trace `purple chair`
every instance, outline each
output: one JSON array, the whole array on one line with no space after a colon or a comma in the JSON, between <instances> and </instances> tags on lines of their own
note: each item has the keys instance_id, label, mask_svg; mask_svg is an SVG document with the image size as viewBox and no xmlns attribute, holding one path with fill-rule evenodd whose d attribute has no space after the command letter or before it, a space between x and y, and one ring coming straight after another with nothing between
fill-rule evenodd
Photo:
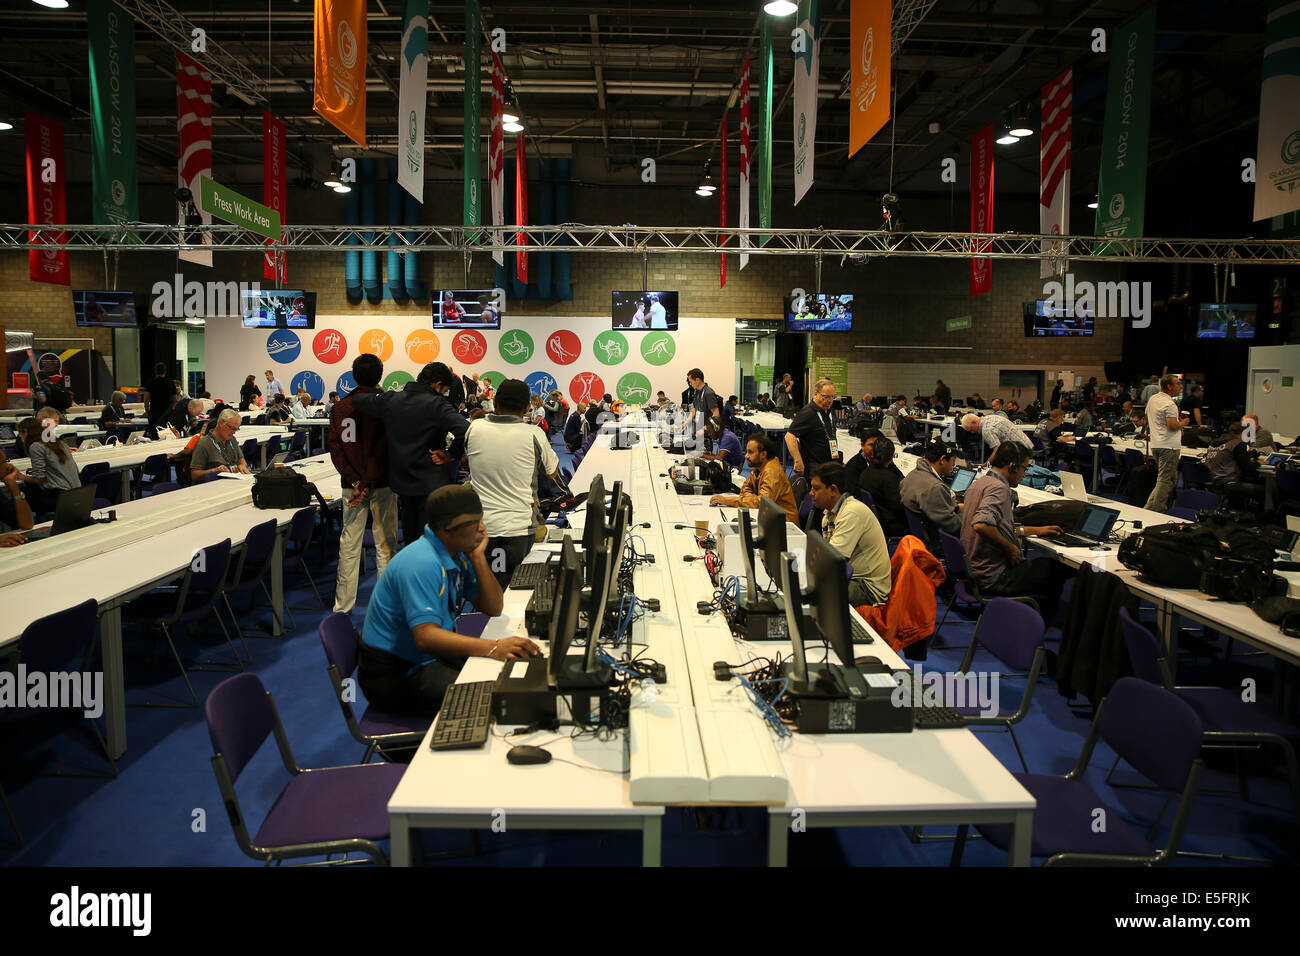
<instances>
[{"instance_id":1,"label":"purple chair","mask_svg":"<svg viewBox=\"0 0 1300 956\"><path fill-rule=\"evenodd\" d=\"M278 522L272 518L249 529L244 540L242 549L222 592L223 601L234 622L242 644L248 653L239 616L235 614L229 598L231 594L246 593L251 594L248 614L252 613L256 605L258 589L264 594L270 606L277 625L281 624L265 580L271 568L278 531Z\"/></svg>"},{"instance_id":2,"label":"purple chair","mask_svg":"<svg viewBox=\"0 0 1300 956\"><path fill-rule=\"evenodd\" d=\"M80 482L83 486L93 483L102 476L110 473L109 463L103 462L96 462L85 465L79 472Z\"/></svg>"},{"instance_id":3,"label":"purple chair","mask_svg":"<svg viewBox=\"0 0 1300 956\"><path fill-rule=\"evenodd\" d=\"M151 488L151 496L154 496L174 491L180 488L179 484L175 482L155 482Z\"/></svg>"},{"instance_id":4,"label":"purple chair","mask_svg":"<svg viewBox=\"0 0 1300 956\"><path fill-rule=\"evenodd\" d=\"M1278 507L1281 514L1292 515L1300 514L1300 471L1289 469L1278 469L1274 479L1278 495Z\"/></svg>"},{"instance_id":5,"label":"purple chair","mask_svg":"<svg viewBox=\"0 0 1300 956\"><path fill-rule=\"evenodd\" d=\"M800 504L798 514L801 526L806 524L807 519L813 510L813 499L811 493L807 493L803 498Z\"/></svg>"},{"instance_id":6,"label":"purple chair","mask_svg":"<svg viewBox=\"0 0 1300 956\"><path fill-rule=\"evenodd\" d=\"M1036 799L1030 855L1047 858L1044 865L1122 865L1149 866L1167 863L1177 854L1190 814L1203 769L1199 755L1202 743L1203 724L1192 707L1173 693L1133 676L1118 680L1099 706L1075 768L1065 775L1015 774L1016 779ZM1096 809L1108 806L1083 779L1099 737L1160 789L1178 793L1179 801L1166 845L1158 849L1115 810L1108 811L1105 831L1097 832L1093 825ZM993 845L1006 850L1011 840L1011 827L1005 824L975 824L978 831ZM960 865L968 825L961 825L954 846L952 865Z\"/></svg>"},{"instance_id":7,"label":"purple chair","mask_svg":"<svg viewBox=\"0 0 1300 956\"><path fill-rule=\"evenodd\" d=\"M1191 508L1185 507L1169 507L1165 513L1170 516L1192 522L1196 521L1197 515L1197 511Z\"/></svg>"},{"instance_id":8,"label":"purple chair","mask_svg":"<svg viewBox=\"0 0 1300 956\"><path fill-rule=\"evenodd\" d=\"M171 467L165 454L156 454L148 456L140 468L139 478L140 488L153 490L153 486L160 481L170 481L172 477Z\"/></svg>"},{"instance_id":9,"label":"purple chair","mask_svg":"<svg viewBox=\"0 0 1300 956\"><path fill-rule=\"evenodd\" d=\"M298 767L272 698L255 674L239 674L221 682L207 698L204 710L214 751L211 761L239 849L253 859L264 861L320 856L335 864L348 863L347 853L361 852L379 866L389 862L378 842L390 837L387 803L407 768L387 763L311 769ZM250 837L235 788L239 776L273 731L284 767L291 776L254 836ZM328 859L341 852L343 860Z\"/></svg>"},{"instance_id":10,"label":"purple chair","mask_svg":"<svg viewBox=\"0 0 1300 956\"><path fill-rule=\"evenodd\" d=\"M1213 475L1208 467L1201 461L1190 458L1181 458L1181 473L1184 488L1203 489L1213 482Z\"/></svg>"},{"instance_id":11,"label":"purple chair","mask_svg":"<svg viewBox=\"0 0 1300 956\"><path fill-rule=\"evenodd\" d=\"M1174 505L1179 508L1189 509L1194 512L1205 510L1213 511L1219 509L1221 502L1220 497L1213 492L1189 488L1183 488L1176 491Z\"/></svg>"},{"instance_id":12,"label":"purple chair","mask_svg":"<svg viewBox=\"0 0 1300 956\"><path fill-rule=\"evenodd\" d=\"M313 505L298 510L291 519L284 555L283 566L286 573L290 570L296 568L306 576L322 608L328 612L330 608L324 601L306 564L306 556L313 534L317 511L317 506ZM296 624L290 612L289 617L295 631ZM310 610L310 608L296 606L301 610ZM286 611L291 606L286 604Z\"/></svg>"},{"instance_id":13,"label":"purple chair","mask_svg":"<svg viewBox=\"0 0 1300 956\"><path fill-rule=\"evenodd\" d=\"M426 716L405 716L386 713L368 705L359 721L345 695L343 681L354 676L357 667L360 638L347 613L335 612L324 618L317 630L327 659L329 676L346 723L353 738L366 746L361 763L365 765L376 752L387 759L389 751L408 751L418 746L433 720Z\"/></svg>"}]
</instances>

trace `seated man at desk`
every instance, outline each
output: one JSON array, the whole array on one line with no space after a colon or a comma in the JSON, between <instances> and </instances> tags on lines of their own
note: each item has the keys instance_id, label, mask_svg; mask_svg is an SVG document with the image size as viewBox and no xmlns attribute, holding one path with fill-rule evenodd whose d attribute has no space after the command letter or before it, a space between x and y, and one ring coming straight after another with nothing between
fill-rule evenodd
<instances>
[{"instance_id":1,"label":"seated man at desk","mask_svg":"<svg viewBox=\"0 0 1300 956\"><path fill-rule=\"evenodd\" d=\"M901 497L902 473L894 463L894 444L889 438L882 436L875 440L870 449L870 467L859 474L856 486L872 496L876 514L888 537L900 537L908 533Z\"/></svg>"},{"instance_id":2,"label":"seated man at desk","mask_svg":"<svg viewBox=\"0 0 1300 956\"><path fill-rule=\"evenodd\" d=\"M99 428L107 430L116 426L128 417L124 409L125 395L122 391L115 391L111 394L109 403L103 406L100 417Z\"/></svg>"},{"instance_id":3,"label":"seated man at desk","mask_svg":"<svg viewBox=\"0 0 1300 956\"><path fill-rule=\"evenodd\" d=\"M195 444L190 460L190 476L195 483L213 472L250 473L240 447L235 436L241 424L240 412L226 407L220 414L215 425Z\"/></svg>"},{"instance_id":4,"label":"seated man at desk","mask_svg":"<svg viewBox=\"0 0 1300 956\"><path fill-rule=\"evenodd\" d=\"M1233 422L1226 433L1214 439L1204 461L1211 472L1213 490L1224 495L1230 506L1249 509L1261 506L1264 498L1264 487L1259 478L1259 466L1256 458L1257 454L1243 438L1244 427L1242 422Z\"/></svg>"},{"instance_id":5,"label":"seated man at desk","mask_svg":"<svg viewBox=\"0 0 1300 956\"><path fill-rule=\"evenodd\" d=\"M1021 549L1023 539L1030 536L1053 536L1063 533L1059 526L1032 526L1016 525L1013 514L1012 491L1021 481L1031 461L1029 453L1016 442L1002 442L992 454L990 471L973 482L965 493L963 518L960 538L968 556L971 571L982 592L989 595L1010 597L1033 596L1038 599L1044 623L1050 625L1057 609L1064 583L1072 573L1066 566L1050 558L1026 560Z\"/></svg>"},{"instance_id":6,"label":"seated man at desk","mask_svg":"<svg viewBox=\"0 0 1300 956\"><path fill-rule=\"evenodd\" d=\"M278 394L273 398L267 420L269 424L280 424L292 422L292 415L289 407L283 394Z\"/></svg>"},{"instance_id":7,"label":"seated man at desk","mask_svg":"<svg viewBox=\"0 0 1300 956\"><path fill-rule=\"evenodd\" d=\"M765 433L757 432L748 437L746 448L746 459L751 467L751 471L738 495L714 495L710 500L711 505L758 509L760 497L768 497L784 510L789 522L799 525L799 509L789 481L776 455L776 446Z\"/></svg>"},{"instance_id":8,"label":"seated man at desk","mask_svg":"<svg viewBox=\"0 0 1300 956\"><path fill-rule=\"evenodd\" d=\"M727 467L740 470L743 454L739 438L715 419L711 419L705 422L705 430L709 445L712 450L703 452L700 456L707 461L719 460Z\"/></svg>"},{"instance_id":9,"label":"seated man at desk","mask_svg":"<svg viewBox=\"0 0 1300 956\"><path fill-rule=\"evenodd\" d=\"M921 515L926 547L935 556L941 555L941 544L936 528L954 535L960 535L962 520L960 508L946 479L953 471L959 451L956 445L934 439L926 445L922 456L910 473L904 477L900 487L901 501L904 507Z\"/></svg>"},{"instance_id":10,"label":"seated man at desk","mask_svg":"<svg viewBox=\"0 0 1300 956\"><path fill-rule=\"evenodd\" d=\"M31 529L34 524L34 518L31 508L22 491L17 467L8 461L3 451L0 449L0 483L4 485L5 493L0 494L0 547L10 547L25 543L27 539L20 533Z\"/></svg>"},{"instance_id":11,"label":"seated man at desk","mask_svg":"<svg viewBox=\"0 0 1300 956\"><path fill-rule=\"evenodd\" d=\"M814 507L822 512L821 534L852 566L853 572L848 591L849 600L852 605L880 605L886 602L892 586L891 563L884 531L872 511L863 503L844 491L846 480L844 467L836 462L827 462L814 469L810 483Z\"/></svg>"},{"instance_id":12,"label":"seated man at desk","mask_svg":"<svg viewBox=\"0 0 1300 956\"><path fill-rule=\"evenodd\" d=\"M367 610L359 653L358 679L370 705L394 714L435 714L468 656L485 656L498 661L535 656L541 651L529 638L513 636L493 641L457 634L454 629L464 601L472 599L476 610L494 617L503 613L502 589L486 558L488 538L482 520L482 505L478 495L469 485L444 485L427 496L423 535L394 556L376 585Z\"/></svg>"}]
</instances>

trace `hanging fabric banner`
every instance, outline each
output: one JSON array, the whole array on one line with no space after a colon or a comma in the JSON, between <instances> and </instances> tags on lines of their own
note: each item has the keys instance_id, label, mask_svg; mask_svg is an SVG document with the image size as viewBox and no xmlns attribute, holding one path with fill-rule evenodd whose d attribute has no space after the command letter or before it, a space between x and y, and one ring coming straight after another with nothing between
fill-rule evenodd
<instances>
[{"instance_id":1,"label":"hanging fabric banner","mask_svg":"<svg viewBox=\"0 0 1300 956\"><path fill-rule=\"evenodd\" d=\"M465 0L466 30L465 51L464 106L464 147L463 151L464 169L463 226L479 226L482 222L479 196L481 163L481 141L480 126L481 104L480 68L481 50L481 32L479 14L476 0ZM474 232L467 235L474 241L478 241L479 233Z\"/></svg>"},{"instance_id":2,"label":"hanging fabric banner","mask_svg":"<svg viewBox=\"0 0 1300 956\"><path fill-rule=\"evenodd\" d=\"M750 62L747 57L743 67L740 90L740 162L739 219L738 224L741 230L747 230L750 226L751 129L750 120ZM748 263L749 255L744 250L750 248L750 237L742 232L739 238L739 245L742 250L739 257L739 267L742 271Z\"/></svg>"},{"instance_id":3,"label":"hanging fabric banner","mask_svg":"<svg viewBox=\"0 0 1300 956\"><path fill-rule=\"evenodd\" d=\"M361 147L366 147L366 96L365 77L368 59L368 40L366 14L366 0L315 0L314 47L315 78L313 109Z\"/></svg>"},{"instance_id":4,"label":"hanging fabric banner","mask_svg":"<svg viewBox=\"0 0 1300 956\"><path fill-rule=\"evenodd\" d=\"M24 111L27 185L27 223L45 226L66 224L66 198L63 129L62 125L30 111ZM31 280L53 284L70 285L69 255L67 250L49 249L43 250L31 249L29 253L29 275ZM66 240L66 233L47 234L44 241L58 243ZM37 233L31 233L31 241L38 242Z\"/></svg>"},{"instance_id":5,"label":"hanging fabric banner","mask_svg":"<svg viewBox=\"0 0 1300 956\"><path fill-rule=\"evenodd\" d=\"M525 152L525 135L522 131L517 134L516 153L516 218L518 226L525 226L529 224L528 207L527 175L527 162ZM524 249L517 251L517 277L520 282L527 285L529 281L528 274L528 252ZM526 246L528 242L528 235L516 232L516 244Z\"/></svg>"},{"instance_id":6,"label":"hanging fabric banner","mask_svg":"<svg viewBox=\"0 0 1300 956\"><path fill-rule=\"evenodd\" d=\"M402 145L398 165L398 184L419 202L423 202L428 55L428 0L406 0L404 14L400 64L398 128Z\"/></svg>"},{"instance_id":7,"label":"hanging fabric banner","mask_svg":"<svg viewBox=\"0 0 1300 956\"><path fill-rule=\"evenodd\" d=\"M136 157L136 126L133 18L109 0L87 0L87 20L89 43L89 85L92 141L93 223L98 224L119 224L139 221Z\"/></svg>"},{"instance_id":8,"label":"hanging fabric banner","mask_svg":"<svg viewBox=\"0 0 1300 956\"><path fill-rule=\"evenodd\" d=\"M884 127L890 116L892 17L891 0L852 0L850 15L850 135L848 156L852 156Z\"/></svg>"},{"instance_id":9,"label":"hanging fabric banner","mask_svg":"<svg viewBox=\"0 0 1300 956\"><path fill-rule=\"evenodd\" d=\"M761 39L760 52L760 95L761 99L759 147L758 193L759 228L771 227L772 171L773 67L771 16L764 16L760 32ZM758 245L765 245L770 236L760 234Z\"/></svg>"},{"instance_id":10,"label":"hanging fabric banner","mask_svg":"<svg viewBox=\"0 0 1300 956\"><path fill-rule=\"evenodd\" d=\"M264 204L279 213L282 226L287 220L287 145L285 124L264 109L263 115L264 165ZM264 260L263 277L282 286L287 279L287 261L282 242L268 239Z\"/></svg>"},{"instance_id":11,"label":"hanging fabric banner","mask_svg":"<svg viewBox=\"0 0 1300 956\"><path fill-rule=\"evenodd\" d=\"M1098 185L1098 204L1094 234L1113 238L1143 235L1152 67L1156 8L1154 4L1129 23L1112 33L1111 56ZM1108 250L1109 244L1102 244L1096 251Z\"/></svg>"},{"instance_id":12,"label":"hanging fabric banner","mask_svg":"<svg viewBox=\"0 0 1300 956\"><path fill-rule=\"evenodd\" d=\"M727 210L728 168L727 163L728 143L727 118L724 114L721 130L720 197L720 224L724 229L727 225ZM727 268L727 254L724 250L721 254L720 271L720 287L725 287ZM720 244L725 246L726 236L724 232L720 237Z\"/></svg>"},{"instance_id":13,"label":"hanging fabric banner","mask_svg":"<svg viewBox=\"0 0 1300 956\"><path fill-rule=\"evenodd\" d=\"M800 0L797 19L798 30L793 39L795 49L794 72L794 203L796 206L813 183L818 99L819 65L818 0Z\"/></svg>"},{"instance_id":14,"label":"hanging fabric banner","mask_svg":"<svg viewBox=\"0 0 1300 956\"><path fill-rule=\"evenodd\" d=\"M1073 72L1071 67L1042 88L1041 101L1040 186L1040 233L1044 235L1068 235L1070 227L1070 175L1072 124L1072 88ZM1046 258L1047 255L1059 256L1064 244L1058 240L1044 240L1041 245L1045 258L1040 259L1040 278L1052 277L1064 268L1064 262L1058 258Z\"/></svg>"},{"instance_id":15,"label":"hanging fabric banner","mask_svg":"<svg viewBox=\"0 0 1300 956\"><path fill-rule=\"evenodd\" d=\"M1270 0L1267 17L1262 75L1253 220L1270 219L1300 209L1300 119L1297 114L1297 105L1300 101L1300 5L1292 0Z\"/></svg>"},{"instance_id":16,"label":"hanging fabric banner","mask_svg":"<svg viewBox=\"0 0 1300 956\"><path fill-rule=\"evenodd\" d=\"M504 138L503 123L504 101L504 67L495 51L490 51L492 63L492 111L490 129L488 165L492 224L498 227L504 225L504 191L503 184L504 162ZM504 265L504 252L498 249L491 254L497 265ZM493 232L492 240L496 244L501 244L505 235L499 228Z\"/></svg>"},{"instance_id":17,"label":"hanging fabric banner","mask_svg":"<svg viewBox=\"0 0 1300 956\"><path fill-rule=\"evenodd\" d=\"M211 75L196 61L185 53L177 51L178 185L191 190L193 200L179 209L179 223L184 227L187 216L198 215L206 226L211 224L211 215L198 209L199 176L211 177L212 141L212 114ZM180 259L208 267L212 265L212 249L177 251ZM211 237L205 234L201 238L204 245L211 246Z\"/></svg>"},{"instance_id":18,"label":"hanging fabric banner","mask_svg":"<svg viewBox=\"0 0 1300 956\"><path fill-rule=\"evenodd\" d=\"M978 234L992 233L993 228L994 163L993 154L994 126L990 125L973 137L971 163L971 215L970 232ZM971 260L969 294L973 296L991 292L991 258L980 256ZM971 251L977 254L988 252L992 240L973 241Z\"/></svg>"}]
</instances>

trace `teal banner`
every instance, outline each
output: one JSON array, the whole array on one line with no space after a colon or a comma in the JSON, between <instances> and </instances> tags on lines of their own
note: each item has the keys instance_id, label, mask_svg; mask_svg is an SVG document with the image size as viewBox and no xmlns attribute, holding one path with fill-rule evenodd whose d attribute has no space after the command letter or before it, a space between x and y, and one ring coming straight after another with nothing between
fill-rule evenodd
<instances>
[{"instance_id":1,"label":"teal banner","mask_svg":"<svg viewBox=\"0 0 1300 956\"><path fill-rule=\"evenodd\" d=\"M772 166L773 74L774 68L772 42L772 17L763 15L760 35L761 41L759 59L761 108L759 112L758 196L759 228L771 227L772 185ZM758 238L758 245L765 245L770 236L761 234Z\"/></svg>"},{"instance_id":2,"label":"teal banner","mask_svg":"<svg viewBox=\"0 0 1300 956\"><path fill-rule=\"evenodd\" d=\"M139 221L136 151L136 127L133 19L109 0L87 0L89 43L89 88L92 138L91 151L93 193L93 223L107 225Z\"/></svg>"},{"instance_id":3,"label":"teal banner","mask_svg":"<svg viewBox=\"0 0 1300 956\"><path fill-rule=\"evenodd\" d=\"M477 0L465 0L466 34L465 53L464 108L464 168L463 225L476 227L482 223L479 193L481 156L480 115L481 110L480 89L481 28ZM472 241L479 241L478 232L470 235Z\"/></svg>"},{"instance_id":4,"label":"teal banner","mask_svg":"<svg viewBox=\"0 0 1300 956\"><path fill-rule=\"evenodd\" d=\"M1115 238L1143 236L1145 192L1149 138L1150 102L1156 8L1155 4L1111 35L1111 57L1098 186L1098 202L1095 235ZM1097 251L1105 251L1109 245L1102 245Z\"/></svg>"}]
</instances>

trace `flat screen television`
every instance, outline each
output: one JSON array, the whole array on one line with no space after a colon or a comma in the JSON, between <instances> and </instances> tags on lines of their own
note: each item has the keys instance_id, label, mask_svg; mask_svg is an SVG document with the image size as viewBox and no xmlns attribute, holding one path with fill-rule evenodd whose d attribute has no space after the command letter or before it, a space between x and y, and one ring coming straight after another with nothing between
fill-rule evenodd
<instances>
[{"instance_id":1,"label":"flat screen television","mask_svg":"<svg viewBox=\"0 0 1300 956\"><path fill-rule=\"evenodd\" d=\"M1254 339L1257 317L1257 307L1252 304L1202 304L1199 309L1196 337L1203 339Z\"/></svg>"},{"instance_id":2,"label":"flat screen television","mask_svg":"<svg viewBox=\"0 0 1300 956\"><path fill-rule=\"evenodd\" d=\"M245 289L240 291L243 328L275 328L314 329L316 302L316 293L301 290L259 289Z\"/></svg>"},{"instance_id":3,"label":"flat screen television","mask_svg":"<svg viewBox=\"0 0 1300 956\"><path fill-rule=\"evenodd\" d=\"M123 291L108 291L74 290L72 294L76 326L89 327L105 327L134 328L138 325L134 293Z\"/></svg>"},{"instance_id":4,"label":"flat screen television","mask_svg":"<svg viewBox=\"0 0 1300 956\"><path fill-rule=\"evenodd\" d=\"M853 322L854 298L852 294L808 293L798 297L785 296L786 329L790 332L835 331L851 331Z\"/></svg>"},{"instance_id":5,"label":"flat screen television","mask_svg":"<svg viewBox=\"0 0 1300 956\"><path fill-rule=\"evenodd\" d=\"M478 290L439 290L433 298L433 328L471 328L495 330L500 329L501 314L504 310L505 297L504 290L496 289Z\"/></svg>"},{"instance_id":6,"label":"flat screen television","mask_svg":"<svg viewBox=\"0 0 1300 956\"><path fill-rule=\"evenodd\" d=\"M678 330L678 293L674 291L612 291L611 328L627 331L652 331L656 330L673 331Z\"/></svg>"},{"instance_id":7,"label":"flat screen television","mask_svg":"<svg viewBox=\"0 0 1300 956\"><path fill-rule=\"evenodd\" d=\"M1070 307L1065 303L1049 300L1024 303L1024 333L1026 337L1053 336L1090 336L1094 334L1095 318L1095 309L1077 305Z\"/></svg>"}]
</instances>

